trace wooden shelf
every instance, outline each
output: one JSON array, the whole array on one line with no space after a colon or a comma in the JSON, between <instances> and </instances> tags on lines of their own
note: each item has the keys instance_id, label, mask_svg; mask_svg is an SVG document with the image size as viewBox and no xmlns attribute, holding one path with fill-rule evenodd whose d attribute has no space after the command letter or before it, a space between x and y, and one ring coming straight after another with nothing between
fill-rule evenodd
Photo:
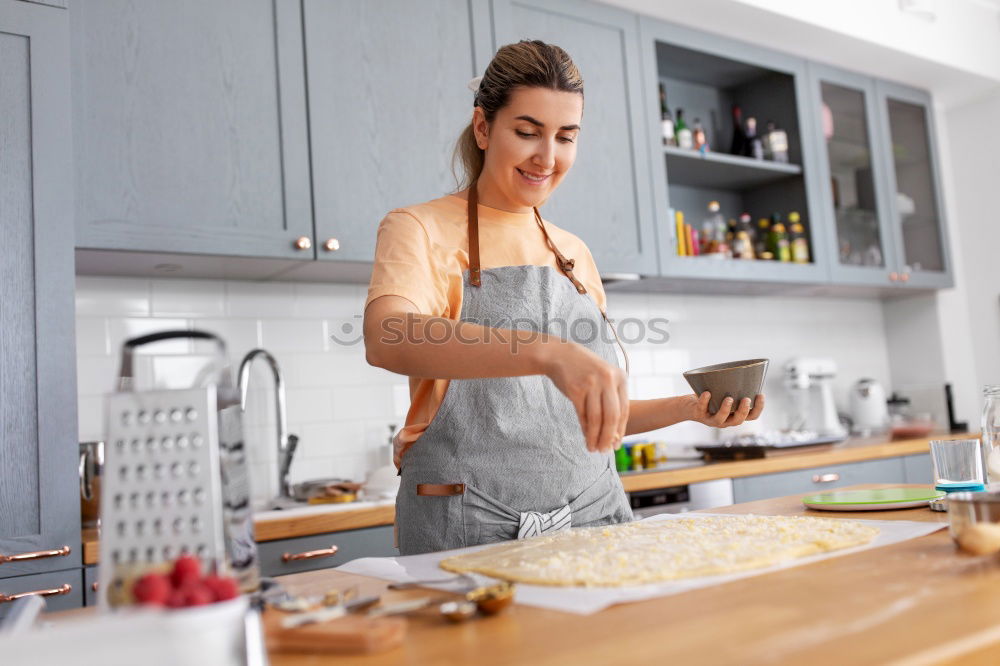
<instances>
[{"instance_id":1,"label":"wooden shelf","mask_svg":"<svg viewBox=\"0 0 1000 666\"><path fill-rule=\"evenodd\" d=\"M664 145L663 150L666 158L667 168L667 180L670 185L680 185L716 189L741 190L800 176L803 169L798 165L759 160L751 158L709 151L704 153Z\"/></svg>"}]
</instances>

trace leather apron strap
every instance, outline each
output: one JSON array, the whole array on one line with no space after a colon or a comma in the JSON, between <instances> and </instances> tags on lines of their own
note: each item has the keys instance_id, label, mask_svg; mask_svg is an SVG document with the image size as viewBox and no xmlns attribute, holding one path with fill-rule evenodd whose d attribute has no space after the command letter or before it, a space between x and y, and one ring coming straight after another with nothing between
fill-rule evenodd
<instances>
[{"instance_id":1,"label":"leather apron strap","mask_svg":"<svg viewBox=\"0 0 1000 666\"><path fill-rule=\"evenodd\" d=\"M468 189L468 230L470 283L476 287L481 287L481 266L479 248L478 200L477 183L473 182ZM560 269L573 284L579 294L587 294L585 286L574 276L573 271L575 264L575 260L564 256L558 249L548 234L537 207L533 208L536 221L543 234L547 245L555 255ZM612 330L618 346L622 353L625 363L625 374L629 375L630 363L628 355L614 327L604 311L600 311L602 316Z\"/></svg>"}]
</instances>

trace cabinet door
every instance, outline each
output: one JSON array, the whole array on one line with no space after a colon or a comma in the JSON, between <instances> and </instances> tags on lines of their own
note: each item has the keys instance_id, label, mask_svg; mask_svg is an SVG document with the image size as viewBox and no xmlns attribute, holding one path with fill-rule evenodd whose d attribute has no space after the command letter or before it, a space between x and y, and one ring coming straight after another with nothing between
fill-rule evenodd
<instances>
[{"instance_id":1,"label":"cabinet door","mask_svg":"<svg viewBox=\"0 0 1000 666\"><path fill-rule=\"evenodd\" d=\"M583 74L586 99L576 163L542 211L546 218L581 237L589 247L601 273L656 274L657 258L653 228L646 133L642 113L637 16L620 10L587 2L563 0L493 0L494 48L523 39L540 39L565 48Z\"/></svg>"},{"instance_id":2,"label":"cabinet door","mask_svg":"<svg viewBox=\"0 0 1000 666\"><path fill-rule=\"evenodd\" d=\"M885 459L800 470L733 479L734 502L738 503L812 492L820 492L857 484L870 483L901 483L905 480L903 463L900 458Z\"/></svg>"},{"instance_id":3,"label":"cabinet door","mask_svg":"<svg viewBox=\"0 0 1000 666\"><path fill-rule=\"evenodd\" d=\"M19 577L0 579L0 621L5 616L11 607L11 603L3 601L13 595L22 595L26 593L42 594L46 603L46 611L58 611L79 608L84 605L83 584L83 572L79 567L67 570Z\"/></svg>"},{"instance_id":4,"label":"cabinet door","mask_svg":"<svg viewBox=\"0 0 1000 666\"><path fill-rule=\"evenodd\" d=\"M338 566L352 560L363 557L381 557L398 556L398 550L393 546L393 526L382 526L317 535L257 543L261 570L263 576L277 576ZM329 550L333 546L337 547L336 552L326 556L322 551ZM300 557L315 552L315 557Z\"/></svg>"},{"instance_id":5,"label":"cabinet door","mask_svg":"<svg viewBox=\"0 0 1000 666\"><path fill-rule=\"evenodd\" d=\"M925 92L885 82L879 81L877 85L886 167L890 177L890 211L895 241L900 283L904 286L940 288L954 286L942 201L931 97Z\"/></svg>"},{"instance_id":6,"label":"cabinet door","mask_svg":"<svg viewBox=\"0 0 1000 666\"><path fill-rule=\"evenodd\" d=\"M378 223L391 209L437 198L457 188L451 169L451 155L459 134L471 119L473 96L467 84L474 75L471 0L433 0L417 3L406 0L359 2L355 0L305 0L304 9L316 230L318 259L372 261Z\"/></svg>"},{"instance_id":7,"label":"cabinet door","mask_svg":"<svg viewBox=\"0 0 1000 666\"><path fill-rule=\"evenodd\" d=\"M920 454L918 455L906 456L902 458L904 466L906 483L919 484L926 484L930 485L935 483L932 463L930 454Z\"/></svg>"},{"instance_id":8,"label":"cabinet door","mask_svg":"<svg viewBox=\"0 0 1000 666\"><path fill-rule=\"evenodd\" d=\"M819 138L822 199L821 209L826 219L826 241L833 250L831 276L833 283L884 286L893 284L892 276L898 276L889 198L889 181L881 154L882 144L877 130L880 126L874 79L809 62L809 82L812 99L814 134Z\"/></svg>"},{"instance_id":9,"label":"cabinet door","mask_svg":"<svg viewBox=\"0 0 1000 666\"><path fill-rule=\"evenodd\" d=\"M12 0L0 0L0 216L4 237L0 249L0 505L0 563L0 579L80 566L79 485L76 477L77 437L75 362L71 128L66 112L70 104L68 20L65 10ZM14 554L27 558L6 559Z\"/></svg>"},{"instance_id":10,"label":"cabinet door","mask_svg":"<svg viewBox=\"0 0 1000 666\"><path fill-rule=\"evenodd\" d=\"M133 0L88 0L75 3L71 9L73 50L73 115L76 163L78 247L242 256L314 258L313 251L294 248L295 238L312 235L300 6L297 0Z\"/></svg>"}]
</instances>

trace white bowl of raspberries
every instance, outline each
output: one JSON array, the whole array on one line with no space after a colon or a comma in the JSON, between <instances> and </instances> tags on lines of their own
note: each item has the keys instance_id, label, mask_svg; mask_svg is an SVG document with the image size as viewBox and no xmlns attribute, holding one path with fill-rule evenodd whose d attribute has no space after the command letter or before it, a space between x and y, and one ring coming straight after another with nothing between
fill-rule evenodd
<instances>
[{"instance_id":1,"label":"white bowl of raspberries","mask_svg":"<svg viewBox=\"0 0 1000 666\"><path fill-rule=\"evenodd\" d=\"M150 571L140 576L131 586L132 602L140 605L174 609L205 606L219 602L234 600L240 597L239 585L234 578L215 574L204 575L200 559L191 555L180 555L170 566L168 571Z\"/></svg>"}]
</instances>

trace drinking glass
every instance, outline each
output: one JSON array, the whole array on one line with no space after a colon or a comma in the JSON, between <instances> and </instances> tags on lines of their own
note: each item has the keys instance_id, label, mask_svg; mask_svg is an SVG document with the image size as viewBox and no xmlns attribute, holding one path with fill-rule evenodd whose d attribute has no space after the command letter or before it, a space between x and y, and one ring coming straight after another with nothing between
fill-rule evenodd
<instances>
[{"instance_id":1,"label":"drinking glass","mask_svg":"<svg viewBox=\"0 0 1000 666\"><path fill-rule=\"evenodd\" d=\"M930 446L936 489L948 492L981 490L985 489L980 441L976 439L965 439L963 440L931 440Z\"/></svg>"}]
</instances>

